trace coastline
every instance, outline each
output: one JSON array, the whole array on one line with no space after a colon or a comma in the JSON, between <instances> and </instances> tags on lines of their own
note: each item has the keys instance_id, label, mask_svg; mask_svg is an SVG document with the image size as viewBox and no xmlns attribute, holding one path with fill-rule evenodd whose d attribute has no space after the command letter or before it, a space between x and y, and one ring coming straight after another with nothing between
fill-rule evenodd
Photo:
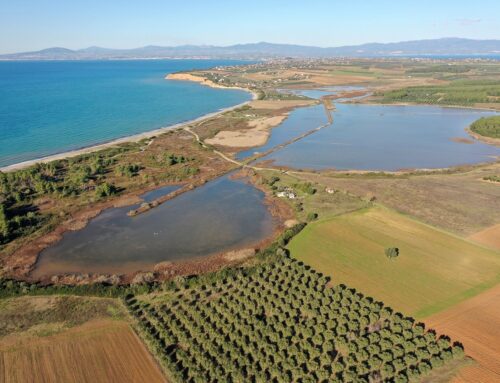
<instances>
[{"instance_id":1,"label":"coastline","mask_svg":"<svg viewBox=\"0 0 500 383\"><path fill-rule=\"evenodd\" d=\"M39 163L46 163L57 160L60 160L94 152L122 144L132 142L137 142L143 139L150 138L174 130L181 129L187 125L197 123L215 117L219 115L246 105L258 98L257 94L250 89L237 87L226 87L218 85L209 81L205 82L200 77L200 81L182 79L182 81L191 81L200 83L202 85L223 89L234 89L246 91L252 95L252 99L236 105L203 115L194 119L152 130L136 134L115 139L109 141L72 150L65 151L47 156L38 158L0 167L0 172L10 172L24 169ZM168 76L175 75L174 73L166 75L164 79L173 80L180 80Z\"/></svg>"},{"instance_id":2,"label":"coastline","mask_svg":"<svg viewBox=\"0 0 500 383\"><path fill-rule=\"evenodd\" d=\"M465 130L469 135L470 136L475 139L482 142L499 147L500 147L500 139L484 136L475 132L473 132L469 125Z\"/></svg>"},{"instance_id":3,"label":"coastline","mask_svg":"<svg viewBox=\"0 0 500 383\"><path fill-rule=\"evenodd\" d=\"M383 106L428 106L444 108L461 109L485 111L500 113L499 109L483 107L479 106L472 106L450 105L430 104L410 102L397 102L383 103L378 100L371 100L367 97L359 100L361 101L355 100L351 102L347 101L343 101L343 103L358 104L368 105Z\"/></svg>"}]
</instances>

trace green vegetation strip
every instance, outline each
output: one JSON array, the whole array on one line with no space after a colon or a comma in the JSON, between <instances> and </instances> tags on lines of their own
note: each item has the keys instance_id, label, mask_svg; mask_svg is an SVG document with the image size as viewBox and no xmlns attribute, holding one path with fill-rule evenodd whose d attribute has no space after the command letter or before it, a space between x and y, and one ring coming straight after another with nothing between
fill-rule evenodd
<instances>
[{"instance_id":1,"label":"green vegetation strip","mask_svg":"<svg viewBox=\"0 0 500 383\"><path fill-rule=\"evenodd\" d=\"M483 117L474 122L470 127L471 131L485 137L495 138L500 139L500 116L492 116L490 117Z\"/></svg>"},{"instance_id":2,"label":"green vegetation strip","mask_svg":"<svg viewBox=\"0 0 500 383\"><path fill-rule=\"evenodd\" d=\"M390 91L383 94L381 101L389 103L396 102L403 102L444 105L458 105L469 106L478 103L500 103L500 81L472 80L459 80L446 85L409 87L403 89Z\"/></svg>"},{"instance_id":3,"label":"green vegetation strip","mask_svg":"<svg viewBox=\"0 0 500 383\"><path fill-rule=\"evenodd\" d=\"M381 381L407 382L420 379L432 370L464 356L461 344L452 344L447 336L438 338L433 331L426 331L425 326L344 285L329 286L329 278L286 256L282 256L277 262L242 270L226 278L192 288L187 285L181 286L174 292L159 293L154 295L127 296L125 302L131 313L137 320L140 335L146 340L174 382L327 382L358 382Z\"/></svg>"}]
</instances>

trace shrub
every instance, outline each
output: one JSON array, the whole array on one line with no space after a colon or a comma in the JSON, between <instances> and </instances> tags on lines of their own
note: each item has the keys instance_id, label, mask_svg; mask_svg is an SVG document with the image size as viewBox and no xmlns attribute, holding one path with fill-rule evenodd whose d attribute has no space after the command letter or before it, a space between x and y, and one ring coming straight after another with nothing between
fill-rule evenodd
<instances>
[{"instance_id":1,"label":"shrub","mask_svg":"<svg viewBox=\"0 0 500 383\"><path fill-rule=\"evenodd\" d=\"M115 186L106 182L104 182L96 187L95 192L96 196L99 198L107 197L113 195L117 193L117 190Z\"/></svg>"},{"instance_id":2,"label":"shrub","mask_svg":"<svg viewBox=\"0 0 500 383\"><path fill-rule=\"evenodd\" d=\"M307 221L313 221L317 219L318 218L318 214L313 212L311 212L307 214Z\"/></svg>"},{"instance_id":3,"label":"shrub","mask_svg":"<svg viewBox=\"0 0 500 383\"><path fill-rule=\"evenodd\" d=\"M312 195L316 193L317 190L313 187L313 184L309 182L305 182L307 183L300 183L294 184L294 186L296 189L308 194Z\"/></svg>"},{"instance_id":4,"label":"shrub","mask_svg":"<svg viewBox=\"0 0 500 383\"><path fill-rule=\"evenodd\" d=\"M140 166L136 164L127 164L125 165L119 165L116 169L116 173L121 176L126 176L130 178L136 176L140 170Z\"/></svg>"}]
</instances>

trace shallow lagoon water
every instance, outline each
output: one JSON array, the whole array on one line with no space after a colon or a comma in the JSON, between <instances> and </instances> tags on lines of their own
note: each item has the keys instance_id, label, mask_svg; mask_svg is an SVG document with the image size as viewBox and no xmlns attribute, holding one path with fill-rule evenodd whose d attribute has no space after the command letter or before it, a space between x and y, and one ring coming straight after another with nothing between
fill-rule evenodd
<instances>
[{"instance_id":1,"label":"shallow lagoon water","mask_svg":"<svg viewBox=\"0 0 500 383\"><path fill-rule=\"evenodd\" d=\"M290 113L289 117L281 124L271 130L271 134L267 142L261 146L238 152L235 159L241 160L250 157L255 154L264 152L291 139L327 123L328 121L324 109L323 104L306 107L303 107L296 109Z\"/></svg>"},{"instance_id":2,"label":"shallow lagoon water","mask_svg":"<svg viewBox=\"0 0 500 383\"><path fill-rule=\"evenodd\" d=\"M127 216L127 212L135 206L108 209L95 218L82 230L65 233L62 240L42 252L33 273L34 277L52 274L71 272L125 273L141 269L151 269L154 264L164 261L184 260L253 245L269 236L274 227L274 221L264 202L264 193L249 184L244 180L232 180L227 175L166 202L155 208L134 217ZM176 186L162 189L162 195L174 190Z\"/></svg>"},{"instance_id":3,"label":"shallow lagoon water","mask_svg":"<svg viewBox=\"0 0 500 383\"><path fill-rule=\"evenodd\" d=\"M500 154L500 149L474 140L465 132L465 128L478 118L495 114L491 112L477 110L428 106L399 106L348 104L336 103L336 110L333 115L334 121L332 125L262 158L262 160L273 160L275 165L280 166L305 169L324 169L333 168L343 170L393 170L416 168L438 168L491 161ZM457 138L472 140L470 144L455 141Z\"/></svg>"}]
</instances>

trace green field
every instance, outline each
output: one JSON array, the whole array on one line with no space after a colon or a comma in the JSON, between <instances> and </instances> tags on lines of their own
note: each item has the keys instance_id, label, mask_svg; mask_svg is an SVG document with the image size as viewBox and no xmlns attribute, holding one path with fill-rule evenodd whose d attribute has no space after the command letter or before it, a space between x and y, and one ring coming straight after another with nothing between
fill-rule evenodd
<instances>
[{"instance_id":1,"label":"green field","mask_svg":"<svg viewBox=\"0 0 500 383\"><path fill-rule=\"evenodd\" d=\"M349 285L381 300L395 308L419 318L423 318L453 305L495 284L500 282L500 253L484 248L381 207L376 207L316 222L307 226L289 245L292 256L310 265L320 272L333 277L337 282ZM387 247L398 247L401 253L397 259L389 260L383 252Z\"/></svg>"}]
</instances>

